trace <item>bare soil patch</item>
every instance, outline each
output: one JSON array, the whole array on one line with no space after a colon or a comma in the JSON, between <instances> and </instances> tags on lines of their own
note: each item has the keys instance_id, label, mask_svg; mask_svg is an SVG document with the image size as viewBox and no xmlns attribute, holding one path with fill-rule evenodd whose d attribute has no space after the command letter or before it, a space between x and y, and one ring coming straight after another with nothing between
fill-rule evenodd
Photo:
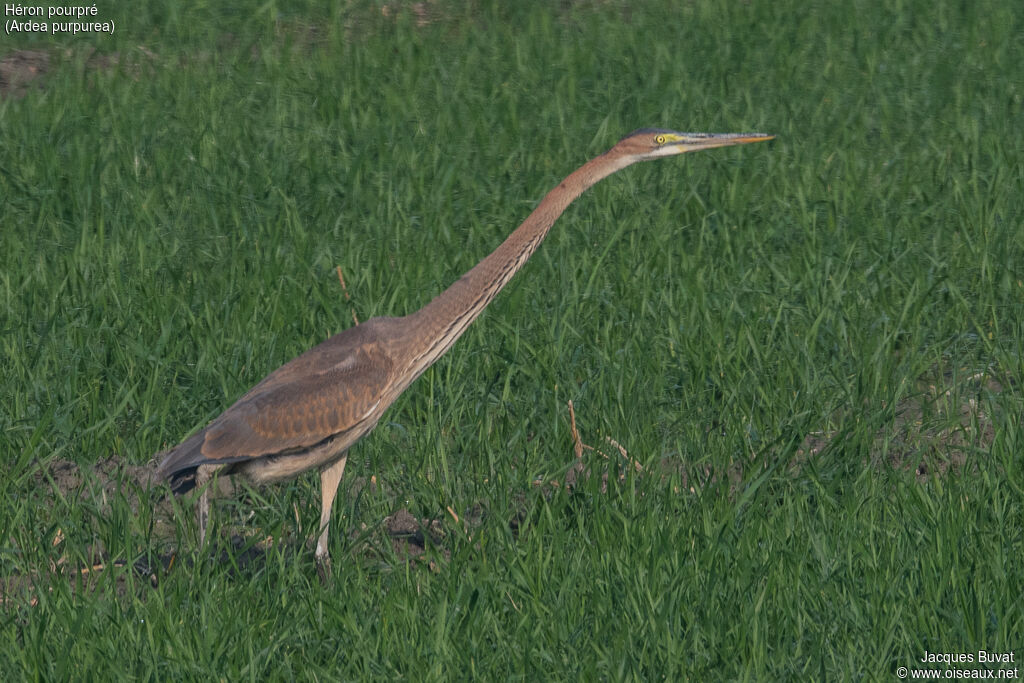
<instances>
[{"instance_id":1,"label":"bare soil patch","mask_svg":"<svg viewBox=\"0 0 1024 683\"><path fill-rule=\"evenodd\" d=\"M0 97L23 97L28 91L30 87L39 85L39 79L50 71L50 54L40 50L18 50L0 57Z\"/></svg>"},{"instance_id":2,"label":"bare soil patch","mask_svg":"<svg viewBox=\"0 0 1024 683\"><path fill-rule=\"evenodd\" d=\"M889 408L891 417L881 426L875 429L869 459L870 464L875 467L888 466L900 471L912 471L920 481L977 466L976 458L989 451L996 437L997 415L993 414L993 399L1014 381L991 367L976 371L934 366L917 380L913 392ZM798 468L801 463L842 442L844 430L837 428L812 432L805 437L792 464ZM851 414L837 420L854 419Z\"/></svg>"}]
</instances>

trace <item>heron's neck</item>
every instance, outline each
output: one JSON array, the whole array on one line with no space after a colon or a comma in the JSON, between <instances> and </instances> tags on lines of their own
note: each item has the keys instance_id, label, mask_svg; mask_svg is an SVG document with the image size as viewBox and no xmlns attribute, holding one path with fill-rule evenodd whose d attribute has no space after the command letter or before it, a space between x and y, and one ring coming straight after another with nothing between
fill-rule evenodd
<instances>
[{"instance_id":1,"label":"heron's neck","mask_svg":"<svg viewBox=\"0 0 1024 683\"><path fill-rule=\"evenodd\" d=\"M410 358L413 362L412 371L415 377L446 352L502 289L523 266L539 245L557 219L573 201L594 184L629 164L627 160L603 155L588 162L572 173L547 195L519 227L494 251L424 307L408 317L415 331Z\"/></svg>"}]
</instances>

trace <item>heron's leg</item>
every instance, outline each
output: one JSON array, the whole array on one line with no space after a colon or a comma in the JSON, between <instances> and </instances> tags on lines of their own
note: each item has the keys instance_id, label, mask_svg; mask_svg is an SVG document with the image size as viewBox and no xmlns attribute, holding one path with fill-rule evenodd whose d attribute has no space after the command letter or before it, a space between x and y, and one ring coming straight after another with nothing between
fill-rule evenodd
<instances>
[{"instance_id":1,"label":"heron's leg","mask_svg":"<svg viewBox=\"0 0 1024 683\"><path fill-rule=\"evenodd\" d=\"M197 513L199 529L199 543L201 549L204 546L210 513L209 498L209 484L214 472L216 468L212 466L198 466L196 473L196 487L200 489L201 493L198 505Z\"/></svg>"},{"instance_id":2,"label":"heron's leg","mask_svg":"<svg viewBox=\"0 0 1024 683\"><path fill-rule=\"evenodd\" d=\"M343 455L340 459L320 469L321 491L321 509L320 526L321 532L318 539L315 554L319 569L322 578L328 578L331 573L330 560L328 548L328 532L331 513L339 484L342 478L347 460L347 455Z\"/></svg>"}]
</instances>

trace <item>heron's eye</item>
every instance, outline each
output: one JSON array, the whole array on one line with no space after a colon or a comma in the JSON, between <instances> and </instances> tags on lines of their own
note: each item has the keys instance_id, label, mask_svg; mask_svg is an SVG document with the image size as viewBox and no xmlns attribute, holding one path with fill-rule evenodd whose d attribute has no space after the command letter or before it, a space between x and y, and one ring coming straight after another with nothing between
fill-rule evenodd
<instances>
[{"instance_id":1,"label":"heron's eye","mask_svg":"<svg viewBox=\"0 0 1024 683\"><path fill-rule=\"evenodd\" d=\"M663 134L658 134L660 135L656 136L655 141L658 145L662 145L666 143L667 139L667 137Z\"/></svg>"}]
</instances>

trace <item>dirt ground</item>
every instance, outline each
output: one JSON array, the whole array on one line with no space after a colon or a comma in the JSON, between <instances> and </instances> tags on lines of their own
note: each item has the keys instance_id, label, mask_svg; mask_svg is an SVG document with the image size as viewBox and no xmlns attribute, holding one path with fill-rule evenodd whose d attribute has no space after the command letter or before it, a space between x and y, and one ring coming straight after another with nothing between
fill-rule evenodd
<instances>
[{"instance_id":1,"label":"dirt ground","mask_svg":"<svg viewBox=\"0 0 1024 683\"><path fill-rule=\"evenodd\" d=\"M104 516L115 500L126 505L137 515L141 506L149 506L153 514L152 536L161 550L158 556L138 557L131 561L113 561L99 543L89 545L84 552L84 560L72 561L60 550L65 541L64 530L58 528L52 540L53 556L48 576L17 573L0 577L0 605L25 599L34 604L37 587L48 586L55 576L65 577L75 592L92 590L97 585L101 573L115 567L131 567L135 585L157 586L162 578L198 560L190 546L192 539L180 538L169 488L151 482L156 463L129 466L112 457L87 467L59 457L41 465L32 477L31 488L41 496L45 506L60 506L86 499ZM372 527L363 522L348 533L355 553L417 564L438 572L438 561L448 559L451 553L444 545L448 533L441 517L435 519L417 518L403 506ZM238 572L246 572L259 567L274 544L283 544L285 553L308 555L311 547L307 539L277 539L250 526L234 525L226 521L219 528L221 539L211 545L210 560ZM226 478L216 481L215 500L244 498L246 490ZM349 496L355 496L365 489L373 493L380 491L374 478L355 477L345 490ZM131 590L122 571L117 580L118 594ZM191 517L193 508L179 501L179 510ZM189 518L184 524L195 525L194 520Z\"/></svg>"},{"instance_id":2,"label":"dirt ground","mask_svg":"<svg viewBox=\"0 0 1024 683\"><path fill-rule=\"evenodd\" d=\"M28 92L28 88L39 83L39 79L50 70L50 56L47 52L35 50L19 50L0 56L0 97L22 97Z\"/></svg>"}]
</instances>

